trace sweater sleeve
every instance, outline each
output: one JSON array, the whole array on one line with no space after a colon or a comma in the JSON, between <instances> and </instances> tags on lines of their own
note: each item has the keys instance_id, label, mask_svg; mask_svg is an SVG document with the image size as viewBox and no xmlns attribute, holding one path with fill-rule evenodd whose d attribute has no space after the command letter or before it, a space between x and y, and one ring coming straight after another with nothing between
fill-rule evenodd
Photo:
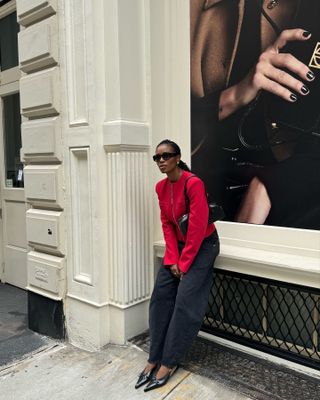
<instances>
[{"instance_id":1,"label":"sweater sleeve","mask_svg":"<svg viewBox=\"0 0 320 400\"><path fill-rule=\"evenodd\" d=\"M190 202L190 206L188 227L185 245L180 256L178 266L181 271L185 273L188 271L198 252L202 242L205 237L208 224L208 213L209 213L206 193L204 183L198 178L191 178L187 185L187 194Z\"/></svg>"},{"instance_id":2,"label":"sweater sleeve","mask_svg":"<svg viewBox=\"0 0 320 400\"><path fill-rule=\"evenodd\" d=\"M178 264L179 256L178 245L178 241L174 225L166 216L164 211L161 206L161 201L159 200L160 211L160 215L165 243L166 246L164 259L163 264L166 265L171 265ZM156 190L157 192L157 187Z\"/></svg>"}]
</instances>

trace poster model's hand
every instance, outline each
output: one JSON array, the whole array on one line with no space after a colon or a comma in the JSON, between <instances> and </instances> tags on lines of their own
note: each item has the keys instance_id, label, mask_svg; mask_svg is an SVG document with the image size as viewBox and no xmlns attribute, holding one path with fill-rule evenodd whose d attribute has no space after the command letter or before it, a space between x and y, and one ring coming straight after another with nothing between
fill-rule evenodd
<instances>
[{"instance_id":1,"label":"poster model's hand","mask_svg":"<svg viewBox=\"0 0 320 400\"><path fill-rule=\"evenodd\" d=\"M314 76L307 66L301 62L292 55L288 53L280 53L280 51L288 42L298 40L308 40L312 34L301 29L293 29L283 31L274 44L261 54L253 75L252 82L253 89L257 91L263 89L281 97L286 100L294 102L298 99L296 93L303 95L309 94L309 90L303 82L313 80ZM293 73L301 79L297 79L285 70Z\"/></svg>"},{"instance_id":2,"label":"poster model's hand","mask_svg":"<svg viewBox=\"0 0 320 400\"><path fill-rule=\"evenodd\" d=\"M314 75L310 69L291 54L287 53L281 53L280 50L289 42L298 40L303 41L307 40L311 37L310 33L301 29L290 29L282 32L272 46L268 47L260 56L258 61L254 68L250 71L244 79L237 84L225 90L221 93L219 107L219 119L222 120L233 113L240 108L250 103L257 95L260 90L264 90L284 98L285 100L293 102L297 100L297 94L306 95L310 92L304 81L313 81ZM293 75L298 77L297 79Z\"/></svg>"}]
</instances>

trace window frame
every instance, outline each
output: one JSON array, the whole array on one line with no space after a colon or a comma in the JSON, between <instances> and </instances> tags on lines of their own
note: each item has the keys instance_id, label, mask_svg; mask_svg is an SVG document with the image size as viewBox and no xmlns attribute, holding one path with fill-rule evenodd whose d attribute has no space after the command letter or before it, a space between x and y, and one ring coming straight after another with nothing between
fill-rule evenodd
<instances>
[{"instance_id":1,"label":"window frame","mask_svg":"<svg viewBox=\"0 0 320 400\"><path fill-rule=\"evenodd\" d=\"M151 37L151 57L152 129L153 133L152 146L153 150L162 138L164 132L170 132L170 138L178 142L183 150L183 158L187 163L191 161L190 150L191 135L190 118L190 22L189 3L184 0L164 0L160 2L150 2ZM221 221L216 224L222 243L220 256L214 267L258 276L320 288L320 231L303 229L248 224ZM159 217L158 204L154 195L154 249L156 258L164 255L164 244ZM153 178L154 183L163 177L159 172L154 170ZM157 65L162 65L161 71ZM157 21L156 25L151 23Z\"/></svg>"},{"instance_id":2,"label":"window frame","mask_svg":"<svg viewBox=\"0 0 320 400\"><path fill-rule=\"evenodd\" d=\"M3 103L2 98L8 96L18 93L20 93L20 84L21 72L18 65L6 70L2 71L0 69L0 123L1 135L2 139L0 145L0 150L3 155L1 158L1 169L0 178L2 181L4 190L24 190L24 188L14 187L13 188L5 186L6 178L6 170L5 153L4 132L3 109ZM0 20L15 12L16 12L16 0L13 0L0 7Z\"/></svg>"}]
</instances>

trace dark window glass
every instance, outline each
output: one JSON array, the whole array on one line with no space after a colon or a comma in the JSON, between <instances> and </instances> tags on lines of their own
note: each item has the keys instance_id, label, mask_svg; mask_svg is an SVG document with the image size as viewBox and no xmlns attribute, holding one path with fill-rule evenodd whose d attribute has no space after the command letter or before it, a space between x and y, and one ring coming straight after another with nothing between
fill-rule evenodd
<instances>
[{"instance_id":1,"label":"dark window glass","mask_svg":"<svg viewBox=\"0 0 320 400\"><path fill-rule=\"evenodd\" d=\"M19 94L14 94L4 97L3 98L4 136L5 152L6 182L6 187L23 187L23 166L20 160L21 136L21 126L20 103Z\"/></svg>"},{"instance_id":2,"label":"dark window glass","mask_svg":"<svg viewBox=\"0 0 320 400\"><path fill-rule=\"evenodd\" d=\"M17 20L16 12L15 12L1 19L0 20L0 70L3 71L9 69L18 65L18 38L19 26Z\"/></svg>"}]
</instances>

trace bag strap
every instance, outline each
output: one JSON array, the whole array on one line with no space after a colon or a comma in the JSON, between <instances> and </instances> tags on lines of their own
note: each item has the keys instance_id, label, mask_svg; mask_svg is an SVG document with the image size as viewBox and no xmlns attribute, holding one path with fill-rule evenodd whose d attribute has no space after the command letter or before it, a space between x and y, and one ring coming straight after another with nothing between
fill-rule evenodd
<instances>
[{"instance_id":1,"label":"bag strap","mask_svg":"<svg viewBox=\"0 0 320 400\"><path fill-rule=\"evenodd\" d=\"M190 203L189 198L187 194L187 184L188 180L194 177L196 177L196 175L192 174L194 175L190 175L186 180L184 186L184 193L186 209L186 213L189 213L189 207Z\"/></svg>"},{"instance_id":2,"label":"bag strap","mask_svg":"<svg viewBox=\"0 0 320 400\"><path fill-rule=\"evenodd\" d=\"M281 32L281 30L278 26L268 14L269 13L266 13L263 7L264 0L257 0L258 6L259 7L262 14L266 19L269 23L277 36L279 36Z\"/></svg>"},{"instance_id":3,"label":"bag strap","mask_svg":"<svg viewBox=\"0 0 320 400\"><path fill-rule=\"evenodd\" d=\"M258 6L260 9L262 14L266 20L267 20L277 36L279 36L280 35L282 31L276 23L268 14L264 9L263 6L264 1L262 0L257 0ZM287 29L296 27L295 26L295 25L298 21L297 22L300 10L301 12L302 4L302 0L299 0L295 13L293 17L291 25L287 28Z\"/></svg>"}]
</instances>

